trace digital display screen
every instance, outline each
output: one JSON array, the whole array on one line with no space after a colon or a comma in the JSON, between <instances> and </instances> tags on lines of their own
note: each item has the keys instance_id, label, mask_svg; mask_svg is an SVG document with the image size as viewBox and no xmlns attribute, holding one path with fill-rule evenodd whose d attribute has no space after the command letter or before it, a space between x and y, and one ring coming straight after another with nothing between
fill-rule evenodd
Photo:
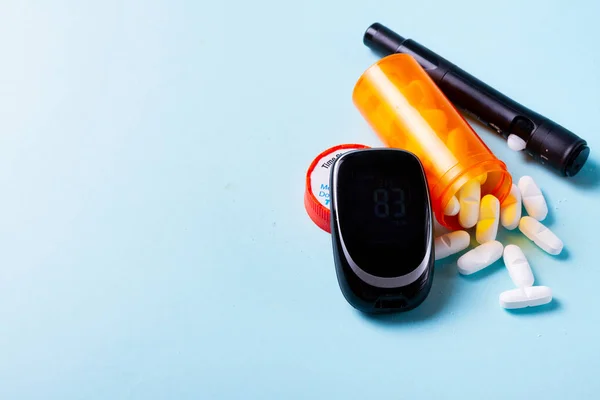
<instances>
[{"instance_id":1,"label":"digital display screen","mask_svg":"<svg viewBox=\"0 0 600 400\"><path fill-rule=\"evenodd\" d=\"M403 152L391 150L387 151L367 151L350 154L338 165L336 193L336 214L340 224L340 234L352 258L363 270L377 276L390 277L406 274L415 269L424 258L426 250L428 227L431 222L426 185L421 166L413 155Z\"/></svg>"}]
</instances>

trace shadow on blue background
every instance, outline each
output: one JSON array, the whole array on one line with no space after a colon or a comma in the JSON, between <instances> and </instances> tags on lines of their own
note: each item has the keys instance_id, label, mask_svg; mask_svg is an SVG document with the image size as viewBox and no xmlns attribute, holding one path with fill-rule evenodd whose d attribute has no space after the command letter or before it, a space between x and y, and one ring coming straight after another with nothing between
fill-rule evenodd
<instances>
[{"instance_id":1,"label":"shadow on blue background","mask_svg":"<svg viewBox=\"0 0 600 400\"><path fill-rule=\"evenodd\" d=\"M598 163L595 159L589 158L582 170L575 176L566 181L580 188L585 189L592 189L600 187L600 172L598 168Z\"/></svg>"}]
</instances>

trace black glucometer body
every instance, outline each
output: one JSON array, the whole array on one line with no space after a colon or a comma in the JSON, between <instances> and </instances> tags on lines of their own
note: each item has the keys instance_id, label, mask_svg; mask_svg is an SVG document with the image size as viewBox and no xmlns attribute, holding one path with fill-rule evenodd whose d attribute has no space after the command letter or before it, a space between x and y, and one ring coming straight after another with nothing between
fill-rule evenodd
<instances>
[{"instance_id":1,"label":"black glucometer body","mask_svg":"<svg viewBox=\"0 0 600 400\"><path fill-rule=\"evenodd\" d=\"M358 310L369 313L378 313L406 311L418 306L427 296L432 285L434 260L433 237L433 218L426 177L421 163L415 155L406 151L386 148L357 150L346 153L336 160L330 177L331 199L331 232L336 272L340 288L347 301Z\"/></svg>"}]
</instances>

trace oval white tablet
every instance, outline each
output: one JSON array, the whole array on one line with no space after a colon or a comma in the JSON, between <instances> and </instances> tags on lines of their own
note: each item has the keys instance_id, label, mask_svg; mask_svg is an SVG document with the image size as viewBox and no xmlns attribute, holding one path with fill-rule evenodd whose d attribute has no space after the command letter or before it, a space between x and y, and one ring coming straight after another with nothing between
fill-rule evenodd
<instances>
[{"instance_id":1,"label":"oval white tablet","mask_svg":"<svg viewBox=\"0 0 600 400\"><path fill-rule=\"evenodd\" d=\"M534 285L534 277L528 261L521 248L515 245L512 244L505 246L503 256L505 265L514 284L518 287L528 287Z\"/></svg>"},{"instance_id":2,"label":"oval white tablet","mask_svg":"<svg viewBox=\"0 0 600 400\"><path fill-rule=\"evenodd\" d=\"M549 254L556 255L560 254L563 248L563 242L551 231L545 226L534 218L527 216L520 219L519 227L520 231L529 239Z\"/></svg>"},{"instance_id":3,"label":"oval white tablet","mask_svg":"<svg viewBox=\"0 0 600 400\"><path fill-rule=\"evenodd\" d=\"M552 291L549 287L543 286L534 286L530 287L519 288L506 291L500 294L499 298L499 302L502 307L506 309L516 309L528 307L532 307L546 304L552 301Z\"/></svg>"},{"instance_id":4,"label":"oval white tablet","mask_svg":"<svg viewBox=\"0 0 600 400\"><path fill-rule=\"evenodd\" d=\"M476 225L478 219L481 194L480 180L474 179L469 181L460 189L458 198L460 206L459 217L459 223L464 228L471 228Z\"/></svg>"},{"instance_id":5,"label":"oval white tablet","mask_svg":"<svg viewBox=\"0 0 600 400\"><path fill-rule=\"evenodd\" d=\"M468 232L464 231L455 231L443 235L435 239L434 245L435 249L435 260L443 259L449 256L457 253L465 249L469 246L470 242L470 236Z\"/></svg>"},{"instance_id":6,"label":"oval white tablet","mask_svg":"<svg viewBox=\"0 0 600 400\"><path fill-rule=\"evenodd\" d=\"M444 214L450 216L454 216L459 213L460 208L460 204L458 200L455 196L452 196L445 208L444 210Z\"/></svg>"},{"instance_id":7,"label":"oval white tablet","mask_svg":"<svg viewBox=\"0 0 600 400\"><path fill-rule=\"evenodd\" d=\"M498 228L500 213L500 204L497 198L492 195L486 195L481 200L477 226L476 227L476 239L478 243L482 244L496 239Z\"/></svg>"},{"instance_id":8,"label":"oval white tablet","mask_svg":"<svg viewBox=\"0 0 600 400\"><path fill-rule=\"evenodd\" d=\"M522 209L521 194L519 189L517 185L513 184L509 195L501 205L501 222L502 226L509 230L514 230L519 224L520 219L522 215Z\"/></svg>"},{"instance_id":9,"label":"oval white tablet","mask_svg":"<svg viewBox=\"0 0 600 400\"><path fill-rule=\"evenodd\" d=\"M539 221L543 221L546 217L548 213L547 203L541 191L531 176L524 176L519 179L518 186L521 193L522 202L528 214L532 217Z\"/></svg>"},{"instance_id":10,"label":"oval white tablet","mask_svg":"<svg viewBox=\"0 0 600 400\"><path fill-rule=\"evenodd\" d=\"M497 241L490 241L479 246L460 257L457 262L459 272L464 275L469 275L479 271L499 260L503 253L503 244Z\"/></svg>"}]
</instances>

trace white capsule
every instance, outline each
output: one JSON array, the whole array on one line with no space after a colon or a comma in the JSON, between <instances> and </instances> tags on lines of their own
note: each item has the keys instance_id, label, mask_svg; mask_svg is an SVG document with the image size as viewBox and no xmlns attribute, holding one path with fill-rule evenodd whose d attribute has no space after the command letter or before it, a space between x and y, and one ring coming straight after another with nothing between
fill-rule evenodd
<instances>
[{"instance_id":1,"label":"white capsule","mask_svg":"<svg viewBox=\"0 0 600 400\"><path fill-rule=\"evenodd\" d=\"M497 241L492 241L483 244L468 252L459 258L457 262L459 272L464 275L469 275L479 271L495 262L502 257L503 249L503 245Z\"/></svg>"},{"instance_id":2,"label":"white capsule","mask_svg":"<svg viewBox=\"0 0 600 400\"><path fill-rule=\"evenodd\" d=\"M435 239L435 260L443 259L449 256L457 253L465 249L469 246L470 242L470 236L468 232L464 231L455 231L443 235Z\"/></svg>"},{"instance_id":3,"label":"white capsule","mask_svg":"<svg viewBox=\"0 0 600 400\"><path fill-rule=\"evenodd\" d=\"M500 204L497 198L492 195L486 195L481 200L477 226L476 227L476 239L478 243L482 244L496 239L498 228L500 212Z\"/></svg>"},{"instance_id":4,"label":"white capsule","mask_svg":"<svg viewBox=\"0 0 600 400\"><path fill-rule=\"evenodd\" d=\"M521 232L538 246L551 255L556 255L560 254L563 248L563 242L551 231L545 226L534 218L527 216L520 219L519 228Z\"/></svg>"},{"instance_id":5,"label":"white capsule","mask_svg":"<svg viewBox=\"0 0 600 400\"><path fill-rule=\"evenodd\" d=\"M454 216L459 213L460 208L460 204L458 200L455 196L452 196L449 201L444 210L444 214L450 216Z\"/></svg>"},{"instance_id":6,"label":"white capsule","mask_svg":"<svg viewBox=\"0 0 600 400\"><path fill-rule=\"evenodd\" d=\"M478 219L481 194L480 182L476 178L467 182L459 191L459 202L460 206L459 217L459 223L464 228L472 228L477 223Z\"/></svg>"},{"instance_id":7,"label":"white capsule","mask_svg":"<svg viewBox=\"0 0 600 400\"><path fill-rule=\"evenodd\" d=\"M520 219L522 214L522 209L521 194L519 189L517 185L513 184L509 195L501 205L501 222L502 226L509 230L514 230L519 224Z\"/></svg>"},{"instance_id":8,"label":"white capsule","mask_svg":"<svg viewBox=\"0 0 600 400\"><path fill-rule=\"evenodd\" d=\"M517 287L526 287L533 286L534 282L534 277L528 261L520 247L510 244L505 247L504 250L503 257L505 265L509 273L510 278Z\"/></svg>"},{"instance_id":9,"label":"white capsule","mask_svg":"<svg viewBox=\"0 0 600 400\"><path fill-rule=\"evenodd\" d=\"M528 214L539 221L543 221L546 217L548 213L547 205L544 196L532 177L528 176L524 176L519 179L518 186L521 193L523 204Z\"/></svg>"},{"instance_id":10,"label":"white capsule","mask_svg":"<svg viewBox=\"0 0 600 400\"><path fill-rule=\"evenodd\" d=\"M552 291L549 287L543 286L533 286L531 287L526 287L509 290L500 294L499 298L499 302L502 307L506 309L515 309L538 306L552 302Z\"/></svg>"},{"instance_id":11,"label":"white capsule","mask_svg":"<svg viewBox=\"0 0 600 400\"><path fill-rule=\"evenodd\" d=\"M507 139L507 143L509 148L514 151L521 151L526 148L526 142L518 136L514 134L510 134Z\"/></svg>"}]
</instances>

